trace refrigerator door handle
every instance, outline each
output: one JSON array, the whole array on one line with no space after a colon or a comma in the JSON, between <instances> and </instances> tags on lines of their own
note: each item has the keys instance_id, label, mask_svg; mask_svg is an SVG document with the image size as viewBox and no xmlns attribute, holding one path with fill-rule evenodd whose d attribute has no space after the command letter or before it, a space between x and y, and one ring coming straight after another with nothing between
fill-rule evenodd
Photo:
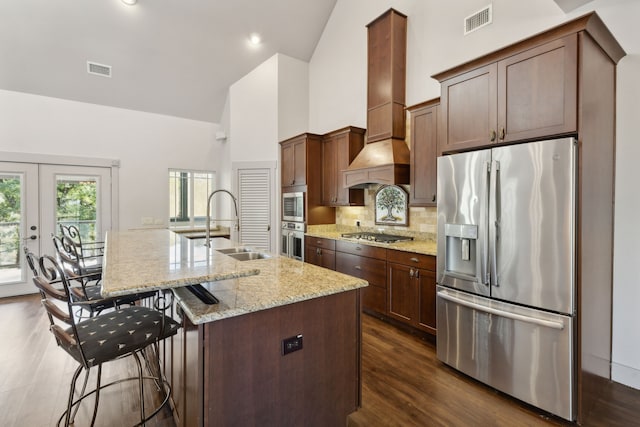
<instances>
[{"instance_id":1,"label":"refrigerator door handle","mask_svg":"<svg viewBox=\"0 0 640 427\"><path fill-rule=\"evenodd\" d=\"M489 247L488 242L489 240L486 230L482 241L481 269L480 273L479 282L487 286L490 286L489 263L489 259L488 255L489 251ZM486 164L485 183L484 187L485 191L484 199L485 203L485 216L486 214L486 207L489 202L490 193L489 188L490 188L491 168L491 161L487 161ZM484 221L481 217L481 223L483 223L485 229L488 230L488 217L484 217Z\"/></svg>"},{"instance_id":2,"label":"refrigerator door handle","mask_svg":"<svg viewBox=\"0 0 640 427\"><path fill-rule=\"evenodd\" d=\"M499 240L500 222L501 197L500 188L500 161L494 161L491 183L493 187L490 191L491 195L491 201L489 220L490 226L494 227L490 244L491 248L491 272L490 270L491 285L498 287L499 285L499 278L497 272L498 256L498 252L497 248Z\"/></svg>"},{"instance_id":3,"label":"refrigerator door handle","mask_svg":"<svg viewBox=\"0 0 640 427\"><path fill-rule=\"evenodd\" d=\"M547 327L559 330L563 330L565 326L563 322L559 322L536 318L522 315L497 309L481 304L476 303L462 299L460 299L445 292L438 292L438 297L439 297L457 304L468 307L473 309L502 317L529 323L545 327Z\"/></svg>"}]
</instances>

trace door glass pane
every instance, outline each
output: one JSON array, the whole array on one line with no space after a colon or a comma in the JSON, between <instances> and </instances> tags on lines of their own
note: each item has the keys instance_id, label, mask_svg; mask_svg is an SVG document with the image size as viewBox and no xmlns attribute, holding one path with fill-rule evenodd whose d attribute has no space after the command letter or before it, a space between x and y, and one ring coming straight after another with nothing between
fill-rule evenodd
<instances>
[{"instance_id":1,"label":"door glass pane","mask_svg":"<svg viewBox=\"0 0 640 427\"><path fill-rule=\"evenodd\" d=\"M0 174L0 284L16 283L24 280L21 266L20 235L20 230L22 230L23 212L23 176L20 174Z\"/></svg>"},{"instance_id":2,"label":"door glass pane","mask_svg":"<svg viewBox=\"0 0 640 427\"><path fill-rule=\"evenodd\" d=\"M82 241L92 241L101 240L97 237L96 232L99 228L98 219L98 183L96 177L63 175L56 175L56 232L59 232L59 224L63 224L67 226L72 225L76 226L79 230Z\"/></svg>"}]
</instances>

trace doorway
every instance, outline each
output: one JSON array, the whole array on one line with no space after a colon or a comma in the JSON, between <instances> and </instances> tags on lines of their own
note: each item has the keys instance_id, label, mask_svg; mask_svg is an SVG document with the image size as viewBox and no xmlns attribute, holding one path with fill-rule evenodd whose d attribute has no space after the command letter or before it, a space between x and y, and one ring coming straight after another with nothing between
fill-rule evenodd
<instances>
[{"instance_id":1,"label":"doorway","mask_svg":"<svg viewBox=\"0 0 640 427\"><path fill-rule=\"evenodd\" d=\"M23 251L25 247L35 254L55 254L51 238L51 234L59 234L59 224L74 225L80 230L84 241L104 240L104 233L112 227L112 189L111 180L112 168L104 167L12 162L0 162L0 298L37 292L32 282L31 272L26 264Z\"/></svg>"}]
</instances>

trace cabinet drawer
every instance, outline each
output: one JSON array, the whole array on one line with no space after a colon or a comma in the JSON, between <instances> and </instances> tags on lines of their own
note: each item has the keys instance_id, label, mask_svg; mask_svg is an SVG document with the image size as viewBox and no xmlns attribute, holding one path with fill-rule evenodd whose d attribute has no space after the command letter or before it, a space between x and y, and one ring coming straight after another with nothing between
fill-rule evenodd
<instances>
[{"instance_id":1,"label":"cabinet drawer","mask_svg":"<svg viewBox=\"0 0 640 427\"><path fill-rule=\"evenodd\" d=\"M360 244L360 243L349 242L338 240L336 243L336 251L344 252L356 255L384 260L386 259L386 255L387 249L385 248L378 247Z\"/></svg>"},{"instance_id":2,"label":"cabinet drawer","mask_svg":"<svg viewBox=\"0 0 640 427\"><path fill-rule=\"evenodd\" d=\"M368 281L370 286L382 287L386 289L386 261L382 260L374 259L346 253L336 252L336 271L360 278Z\"/></svg>"},{"instance_id":3,"label":"cabinet drawer","mask_svg":"<svg viewBox=\"0 0 640 427\"><path fill-rule=\"evenodd\" d=\"M387 250L387 260L390 262L407 265L412 267L435 271L436 267L436 259L434 256L402 251L396 250Z\"/></svg>"},{"instance_id":4,"label":"cabinet drawer","mask_svg":"<svg viewBox=\"0 0 640 427\"><path fill-rule=\"evenodd\" d=\"M321 238L310 236L306 236L305 244L312 246L330 250L335 250L336 246L336 241L332 239Z\"/></svg>"}]
</instances>

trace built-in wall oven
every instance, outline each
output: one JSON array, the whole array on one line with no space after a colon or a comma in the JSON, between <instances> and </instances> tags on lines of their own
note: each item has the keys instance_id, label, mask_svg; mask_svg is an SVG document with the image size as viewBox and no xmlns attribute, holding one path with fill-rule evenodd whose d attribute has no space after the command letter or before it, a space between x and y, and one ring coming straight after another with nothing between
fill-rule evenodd
<instances>
[{"instance_id":1,"label":"built-in wall oven","mask_svg":"<svg viewBox=\"0 0 640 427\"><path fill-rule=\"evenodd\" d=\"M305 227L303 222L294 222L282 221L281 240L281 251L282 255L302 261L304 260L304 237Z\"/></svg>"},{"instance_id":2,"label":"built-in wall oven","mask_svg":"<svg viewBox=\"0 0 640 427\"><path fill-rule=\"evenodd\" d=\"M305 219L304 206L304 196L305 196L303 192L295 192L291 193L283 193L282 197L283 202L282 211L282 217L283 221L297 222L304 223Z\"/></svg>"}]
</instances>

